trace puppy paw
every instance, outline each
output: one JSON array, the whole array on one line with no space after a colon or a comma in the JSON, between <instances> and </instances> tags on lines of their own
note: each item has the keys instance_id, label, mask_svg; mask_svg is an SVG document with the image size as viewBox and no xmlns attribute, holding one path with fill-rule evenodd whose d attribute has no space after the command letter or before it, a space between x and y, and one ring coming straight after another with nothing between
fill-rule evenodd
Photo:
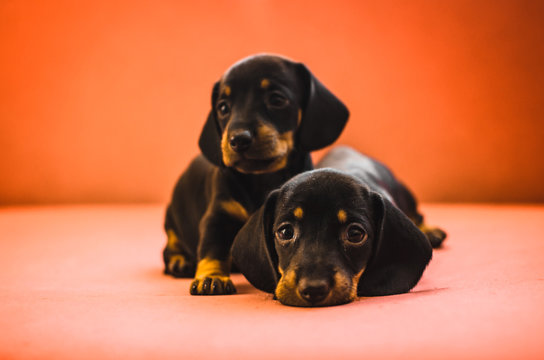
<instances>
[{"instance_id":1,"label":"puppy paw","mask_svg":"<svg viewBox=\"0 0 544 360\"><path fill-rule=\"evenodd\" d=\"M163 259L165 267L164 269L164 273L177 278L190 278L194 276L196 267L194 260L192 261L182 254L179 240L176 234L173 230L169 229L167 232L167 244L163 251Z\"/></svg>"},{"instance_id":2,"label":"puppy paw","mask_svg":"<svg viewBox=\"0 0 544 360\"><path fill-rule=\"evenodd\" d=\"M172 276L178 278L184 278L193 277L195 273L195 266L189 263L183 255L179 254L173 254L175 255L165 256L165 268L164 273Z\"/></svg>"},{"instance_id":3,"label":"puppy paw","mask_svg":"<svg viewBox=\"0 0 544 360\"><path fill-rule=\"evenodd\" d=\"M447 235L443 230L437 227L429 227L425 225L421 227L421 230L426 236L429 240L433 248L440 248Z\"/></svg>"},{"instance_id":4,"label":"puppy paw","mask_svg":"<svg viewBox=\"0 0 544 360\"><path fill-rule=\"evenodd\" d=\"M190 290L191 295L227 295L236 293L236 290L232 282L229 277L223 276L207 276L202 278L194 279L191 285Z\"/></svg>"},{"instance_id":5,"label":"puppy paw","mask_svg":"<svg viewBox=\"0 0 544 360\"><path fill-rule=\"evenodd\" d=\"M199 261L195 277L190 288L190 293L193 295L226 295L235 293L236 290L229 276L230 261L224 261L211 258L205 258Z\"/></svg>"}]
</instances>

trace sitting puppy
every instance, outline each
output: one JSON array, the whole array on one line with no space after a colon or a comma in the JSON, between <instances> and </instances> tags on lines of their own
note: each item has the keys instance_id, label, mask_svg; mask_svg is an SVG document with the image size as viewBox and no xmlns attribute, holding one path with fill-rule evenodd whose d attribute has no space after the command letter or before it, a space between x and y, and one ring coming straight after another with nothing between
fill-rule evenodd
<instances>
[{"instance_id":1,"label":"sitting puppy","mask_svg":"<svg viewBox=\"0 0 544 360\"><path fill-rule=\"evenodd\" d=\"M447 235L441 229L423 226L423 216L417 211L416 202L409 190L400 183L384 165L349 148L342 147L332 150L318 165L321 169L306 172L298 175L270 194L262 207L252 215L237 235L233 247L233 260L244 275L258 289L272 293L283 304L297 306L325 306L346 303L354 300L358 296L380 296L407 292L416 285L431 258L432 247L438 247Z\"/></svg>"},{"instance_id":2,"label":"sitting puppy","mask_svg":"<svg viewBox=\"0 0 544 360\"><path fill-rule=\"evenodd\" d=\"M261 206L269 192L277 188L296 174L312 168L309 152L326 146L335 141L343 129L349 115L347 108L313 76L305 66L277 56L259 55L242 60L231 67L212 88L212 107L199 139L199 145L203 155L193 160L176 185L166 213L165 226L167 241L163 254L165 273L177 277L195 277L189 293L201 295L232 294L235 290L230 278L230 249L235 236L250 214Z\"/></svg>"}]
</instances>

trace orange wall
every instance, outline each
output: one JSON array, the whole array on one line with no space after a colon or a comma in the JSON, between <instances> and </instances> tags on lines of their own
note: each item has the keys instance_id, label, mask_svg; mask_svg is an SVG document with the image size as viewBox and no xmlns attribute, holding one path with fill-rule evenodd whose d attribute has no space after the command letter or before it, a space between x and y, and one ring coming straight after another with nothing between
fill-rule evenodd
<instances>
[{"instance_id":1,"label":"orange wall","mask_svg":"<svg viewBox=\"0 0 544 360\"><path fill-rule=\"evenodd\" d=\"M212 84L232 62L255 52L275 52L303 62L350 107L352 117L339 143L349 144L386 162L425 201L544 201L544 140L544 1L314 1L229 0L225 1L20 1L0 1L0 204L60 202L167 201L176 178L198 150L196 141L209 107Z\"/></svg>"}]
</instances>

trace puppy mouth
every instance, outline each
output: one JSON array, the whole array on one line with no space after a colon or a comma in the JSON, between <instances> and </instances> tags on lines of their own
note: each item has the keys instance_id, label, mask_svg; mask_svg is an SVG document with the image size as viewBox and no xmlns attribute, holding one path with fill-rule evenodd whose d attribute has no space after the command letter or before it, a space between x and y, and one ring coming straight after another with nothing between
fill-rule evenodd
<instances>
[{"instance_id":1,"label":"puppy mouth","mask_svg":"<svg viewBox=\"0 0 544 360\"><path fill-rule=\"evenodd\" d=\"M273 172L278 170L284 167L286 162L286 155L267 158L252 158L242 155L234 162L233 166L238 170L243 173L250 173L257 174L262 173Z\"/></svg>"},{"instance_id":2,"label":"puppy mouth","mask_svg":"<svg viewBox=\"0 0 544 360\"><path fill-rule=\"evenodd\" d=\"M231 132L227 129L223 134L221 142L221 147L223 162L228 167L232 167L241 172L248 174L259 174L275 172L284 168L287 164L289 155L293 148L293 134L291 130L281 134L275 129L268 125L260 125L257 129L256 134L248 148L243 151L235 151L232 147L229 141Z\"/></svg>"},{"instance_id":3,"label":"puppy mouth","mask_svg":"<svg viewBox=\"0 0 544 360\"><path fill-rule=\"evenodd\" d=\"M340 289L335 289L328 293L326 297L318 301L311 301L304 298L296 288L289 296L278 297L278 299L282 304L290 306L299 307L327 307L341 305L348 303L355 299L347 295L347 290L343 291Z\"/></svg>"},{"instance_id":4,"label":"puppy mouth","mask_svg":"<svg viewBox=\"0 0 544 360\"><path fill-rule=\"evenodd\" d=\"M334 273L334 280L331 287L327 291L323 290L319 291L320 295L316 294L312 295L308 293L308 287L300 286L300 279L296 281L297 277L295 271L291 271L281 277L275 292L276 298L284 305L299 307L325 307L345 304L353 301L357 299L357 288L358 276L351 277L341 272Z\"/></svg>"}]
</instances>

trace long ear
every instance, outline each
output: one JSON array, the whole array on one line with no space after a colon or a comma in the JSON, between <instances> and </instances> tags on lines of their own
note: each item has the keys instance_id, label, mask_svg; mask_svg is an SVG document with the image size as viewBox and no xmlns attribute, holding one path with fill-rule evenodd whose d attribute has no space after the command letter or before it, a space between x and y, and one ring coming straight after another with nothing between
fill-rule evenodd
<instances>
[{"instance_id":1,"label":"long ear","mask_svg":"<svg viewBox=\"0 0 544 360\"><path fill-rule=\"evenodd\" d=\"M199 139L199 146L204 156L212 163L218 166L223 166L221 147L221 131L215 115L215 111L214 110L219 88L219 83L217 82L214 86L212 92L212 108L205 123Z\"/></svg>"},{"instance_id":2,"label":"long ear","mask_svg":"<svg viewBox=\"0 0 544 360\"><path fill-rule=\"evenodd\" d=\"M298 132L298 140L302 150L311 151L325 147L333 143L340 135L349 117L349 112L346 106L323 85L303 64L297 64L297 70L302 82L306 101L302 119Z\"/></svg>"},{"instance_id":3,"label":"long ear","mask_svg":"<svg viewBox=\"0 0 544 360\"><path fill-rule=\"evenodd\" d=\"M240 230L235 238L232 248L232 254L233 260L237 267L252 285L261 290L270 293L274 292L278 281L277 264L277 256L274 249L272 234L272 227L275 208L279 190L276 190L270 193L264 204L258 211L251 215L249 219Z\"/></svg>"},{"instance_id":4,"label":"long ear","mask_svg":"<svg viewBox=\"0 0 544 360\"><path fill-rule=\"evenodd\" d=\"M421 277L424 270L432 257L432 248L427 238L402 212L389 201L384 199L376 193L371 193L371 202L374 210L375 236L373 253L368 265L359 282L358 289L358 296L376 296L398 294L407 292L415 286Z\"/></svg>"}]
</instances>

